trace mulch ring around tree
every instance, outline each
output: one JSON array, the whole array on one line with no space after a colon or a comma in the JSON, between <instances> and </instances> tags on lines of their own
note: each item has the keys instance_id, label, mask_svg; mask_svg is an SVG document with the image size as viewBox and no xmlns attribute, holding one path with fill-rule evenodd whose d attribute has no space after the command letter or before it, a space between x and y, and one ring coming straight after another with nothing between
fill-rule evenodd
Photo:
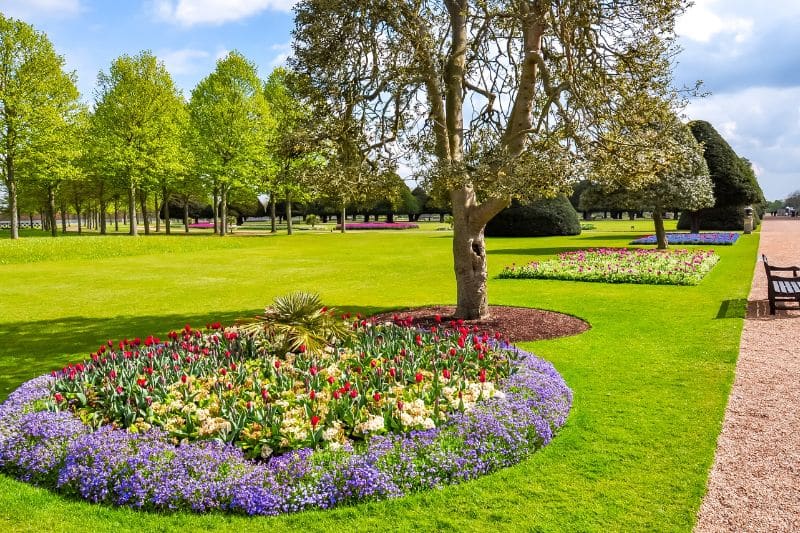
<instances>
[{"instance_id":1,"label":"mulch ring around tree","mask_svg":"<svg viewBox=\"0 0 800 533\"><path fill-rule=\"evenodd\" d=\"M488 318L477 320L465 320L463 324L471 326L477 325L480 329L498 331L513 343L549 339L579 334L591 328L589 323L576 317L560 313L538 309L506 306L490 306ZM433 306L379 314L374 317L380 320L391 320L395 315L402 318L411 316L416 324L426 328L436 325L436 314L440 315L442 323L446 323L450 321L455 310L455 306Z\"/></svg>"}]
</instances>

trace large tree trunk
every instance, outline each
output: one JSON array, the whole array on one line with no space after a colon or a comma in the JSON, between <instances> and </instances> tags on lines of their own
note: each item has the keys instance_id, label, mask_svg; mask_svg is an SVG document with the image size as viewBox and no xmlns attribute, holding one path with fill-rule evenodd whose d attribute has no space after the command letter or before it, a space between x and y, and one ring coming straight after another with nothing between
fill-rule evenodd
<instances>
[{"instance_id":1,"label":"large tree trunk","mask_svg":"<svg viewBox=\"0 0 800 533\"><path fill-rule=\"evenodd\" d=\"M170 216L169 199L168 201L169 195L167 188L163 186L162 191L162 195L164 204L163 209L165 225L165 233L170 236L171 233Z\"/></svg>"},{"instance_id":2,"label":"large tree trunk","mask_svg":"<svg viewBox=\"0 0 800 533\"><path fill-rule=\"evenodd\" d=\"M340 232L342 233L346 233L346 206L344 203L341 208L341 212L339 217L340 227L341 225Z\"/></svg>"},{"instance_id":3,"label":"large tree trunk","mask_svg":"<svg viewBox=\"0 0 800 533\"><path fill-rule=\"evenodd\" d=\"M286 196L285 210L287 225L287 235L293 235L292 212L292 206L291 204L292 200L292 196L291 191L287 191Z\"/></svg>"},{"instance_id":4,"label":"large tree trunk","mask_svg":"<svg viewBox=\"0 0 800 533\"><path fill-rule=\"evenodd\" d=\"M51 236L56 237L57 235L57 228L55 212L55 191L53 185L49 183L48 188L48 214L47 212L49 227L50 225Z\"/></svg>"},{"instance_id":5,"label":"large tree trunk","mask_svg":"<svg viewBox=\"0 0 800 533\"><path fill-rule=\"evenodd\" d=\"M129 235L134 236L138 236L138 231L136 215L136 188L135 183L131 182L128 192L128 211L129 231Z\"/></svg>"},{"instance_id":6,"label":"large tree trunk","mask_svg":"<svg viewBox=\"0 0 800 533\"><path fill-rule=\"evenodd\" d=\"M657 249L664 250L668 248L668 243L662 214L660 209L655 209L652 215L655 227L657 242Z\"/></svg>"},{"instance_id":7,"label":"large tree trunk","mask_svg":"<svg viewBox=\"0 0 800 533\"><path fill-rule=\"evenodd\" d=\"M509 200L491 199L479 205L476 200L474 189L470 185L450 192L453 209L453 221L454 227L453 244L454 267L457 286L457 306L455 314L456 318L471 319L481 318L488 315L488 303L486 282L488 277L484 236L484 229L487 222L496 214L509 204Z\"/></svg>"}]
</instances>

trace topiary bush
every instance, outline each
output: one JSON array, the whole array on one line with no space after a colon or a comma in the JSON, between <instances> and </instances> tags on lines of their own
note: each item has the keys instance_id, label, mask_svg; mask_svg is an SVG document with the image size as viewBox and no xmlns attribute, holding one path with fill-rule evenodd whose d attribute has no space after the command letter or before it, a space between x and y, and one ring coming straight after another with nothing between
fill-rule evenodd
<instances>
[{"instance_id":1,"label":"topiary bush","mask_svg":"<svg viewBox=\"0 0 800 533\"><path fill-rule=\"evenodd\" d=\"M534 236L574 235L582 233L578 215L566 196L560 196L553 199L543 199L524 206L515 200L510 207L503 210L488 223L485 230L485 236L525 237Z\"/></svg>"},{"instance_id":2,"label":"topiary bush","mask_svg":"<svg viewBox=\"0 0 800 533\"><path fill-rule=\"evenodd\" d=\"M700 217L699 230L725 230L732 231L744 229L744 205L740 206L729 206L714 208L703 209L699 211ZM679 219L677 228L680 230L689 230L691 227L691 217L689 212L682 212ZM757 213L754 209L754 228L760 224L761 220Z\"/></svg>"}]
</instances>

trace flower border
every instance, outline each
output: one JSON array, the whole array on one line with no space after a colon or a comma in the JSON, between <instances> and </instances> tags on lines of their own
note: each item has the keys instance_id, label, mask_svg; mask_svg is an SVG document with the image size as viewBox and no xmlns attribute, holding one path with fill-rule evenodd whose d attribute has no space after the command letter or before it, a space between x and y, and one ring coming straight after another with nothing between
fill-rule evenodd
<instances>
[{"instance_id":1,"label":"flower border","mask_svg":"<svg viewBox=\"0 0 800 533\"><path fill-rule=\"evenodd\" d=\"M271 459L265 463L247 460L238 448L212 441L199 441L176 446L168 442L164 432L155 428L140 434L105 426L93 432L70 412L34 411L35 405L50 394L51 375L40 376L21 385L0 406L0 470L20 480L93 502L150 510L224 511L252 515L273 515L397 497L418 491L458 483L517 463L548 442L565 423L572 403L572 392L552 364L520 349L516 372L499 384L505 394L481 402L474 410L454 415L442 426L428 430L371 437L362 450L347 449L339 451L301 449Z\"/></svg>"},{"instance_id":2,"label":"flower border","mask_svg":"<svg viewBox=\"0 0 800 533\"><path fill-rule=\"evenodd\" d=\"M734 232L707 232L705 233L667 233L666 236L668 244L679 245L732 245L736 243L741 234ZM631 245L646 245L657 244L657 235L648 235L634 240L629 243Z\"/></svg>"}]
</instances>

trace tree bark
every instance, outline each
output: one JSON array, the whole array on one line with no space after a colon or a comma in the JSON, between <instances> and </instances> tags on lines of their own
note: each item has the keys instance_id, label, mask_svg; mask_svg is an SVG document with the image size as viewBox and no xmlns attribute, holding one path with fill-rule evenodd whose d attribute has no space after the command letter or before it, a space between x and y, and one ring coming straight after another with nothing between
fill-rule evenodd
<instances>
[{"instance_id":1,"label":"tree bark","mask_svg":"<svg viewBox=\"0 0 800 533\"><path fill-rule=\"evenodd\" d=\"M144 227L144 231L145 235L150 235L150 230L147 203L147 191L144 189L140 189L139 192L141 210Z\"/></svg>"},{"instance_id":2,"label":"tree bark","mask_svg":"<svg viewBox=\"0 0 800 533\"><path fill-rule=\"evenodd\" d=\"M212 204L213 220L213 230L215 234L220 231L219 224L219 218L218 214L219 204L219 186L215 185L212 192L212 198L213 206Z\"/></svg>"},{"instance_id":3,"label":"tree bark","mask_svg":"<svg viewBox=\"0 0 800 533\"><path fill-rule=\"evenodd\" d=\"M189 232L189 201L187 196L184 200L183 212L184 232L187 233Z\"/></svg>"},{"instance_id":4,"label":"tree bark","mask_svg":"<svg viewBox=\"0 0 800 533\"><path fill-rule=\"evenodd\" d=\"M119 233L119 220L118 216L119 208L119 196L115 194L114 199L114 216L115 232Z\"/></svg>"},{"instance_id":5,"label":"tree bark","mask_svg":"<svg viewBox=\"0 0 800 533\"><path fill-rule=\"evenodd\" d=\"M220 191L220 211L219 234L220 236L224 236L228 233L227 208L227 199L228 195L229 185L223 184Z\"/></svg>"},{"instance_id":6,"label":"tree bark","mask_svg":"<svg viewBox=\"0 0 800 533\"><path fill-rule=\"evenodd\" d=\"M657 242L657 249L664 250L668 248L668 243L665 230L664 225L663 217L660 209L655 209L652 215L655 227Z\"/></svg>"},{"instance_id":7,"label":"tree bark","mask_svg":"<svg viewBox=\"0 0 800 533\"><path fill-rule=\"evenodd\" d=\"M292 206L291 204L292 200L292 196L291 191L287 191L286 197L285 212L287 224L287 235L293 235L292 212Z\"/></svg>"},{"instance_id":8,"label":"tree bark","mask_svg":"<svg viewBox=\"0 0 800 533\"><path fill-rule=\"evenodd\" d=\"M346 205L342 203L340 215L339 216L340 228L340 232L342 233L346 233Z\"/></svg>"},{"instance_id":9,"label":"tree bark","mask_svg":"<svg viewBox=\"0 0 800 533\"><path fill-rule=\"evenodd\" d=\"M62 234L66 234L67 231L66 206L65 202L62 197L60 204L60 212L61 222Z\"/></svg>"},{"instance_id":10,"label":"tree bark","mask_svg":"<svg viewBox=\"0 0 800 533\"><path fill-rule=\"evenodd\" d=\"M474 189L469 185L450 193L453 210L453 221L454 227L453 244L454 267L457 286L457 305L455 317L466 319L476 319L488 316L488 303L486 282L488 277L484 236L485 225L491 218L508 205L509 201L501 199L489 199L478 206Z\"/></svg>"},{"instance_id":11,"label":"tree bark","mask_svg":"<svg viewBox=\"0 0 800 533\"><path fill-rule=\"evenodd\" d=\"M11 215L11 239L19 239L19 208L17 194L17 185L15 180L13 158L9 156L5 160L6 166L6 183L9 200L9 207Z\"/></svg>"},{"instance_id":12,"label":"tree bark","mask_svg":"<svg viewBox=\"0 0 800 533\"><path fill-rule=\"evenodd\" d=\"M165 233L170 236L171 233L170 214L169 199L168 201L169 195L166 187L162 187L163 206L163 210L165 225Z\"/></svg>"},{"instance_id":13,"label":"tree bark","mask_svg":"<svg viewBox=\"0 0 800 533\"><path fill-rule=\"evenodd\" d=\"M47 212L49 227L50 225L51 236L56 238L57 234L57 228L55 212L55 191L53 185L49 183L48 188L48 214Z\"/></svg>"},{"instance_id":14,"label":"tree bark","mask_svg":"<svg viewBox=\"0 0 800 533\"><path fill-rule=\"evenodd\" d=\"M690 219L690 233L700 233L700 211L693 211L689 213Z\"/></svg>"},{"instance_id":15,"label":"tree bark","mask_svg":"<svg viewBox=\"0 0 800 533\"><path fill-rule=\"evenodd\" d=\"M161 216L159 204L159 199L158 194L156 191L154 194L154 209L156 217L155 218L155 229L156 233L160 232L160 224Z\"/></svg>"},{"instance_id":16,"label":"tree bark","mask_svg":"<svg viewBox=\"0 0 800 533\"><path fill-rule=\"evenodd\" d=\"M138 231L136 215L136 188L135 184L132 180L128 192L128 211L129 231L129 235L134 236L138 236Z\"/></svg>"},{"instance_id":17,"label":"tree bark","mask_svg":"<svg viewBox=\"0 0 800 533\"><path fill-rule=\"evenodd\" d=\"M269 206L270 212L271 228L270 232L275 234L277 230L276 223L276 200L274 192L270 192L270 199Z\"/></svg>"}]
</instances>

